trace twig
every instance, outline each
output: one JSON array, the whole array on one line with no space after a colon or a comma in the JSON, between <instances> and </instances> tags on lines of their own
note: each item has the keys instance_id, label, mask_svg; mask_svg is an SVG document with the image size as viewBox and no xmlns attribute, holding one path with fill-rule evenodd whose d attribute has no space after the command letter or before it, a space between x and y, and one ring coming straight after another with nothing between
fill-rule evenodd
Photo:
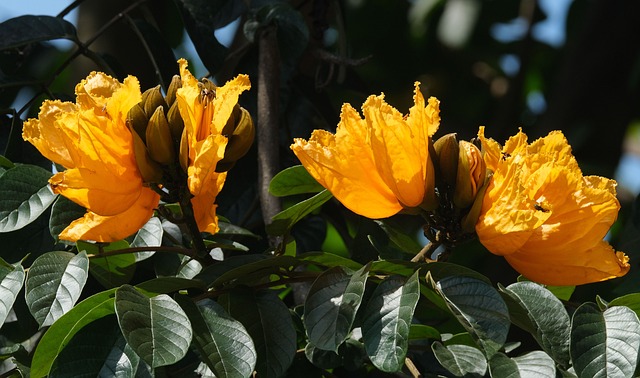
<instances>
[{"instance_id":1,"label":"twig","mask_svg":"<svg viewBox=\"0 0 640 378\"><path fill-rule=\"evenodd\" d=\"M427 256L430 256L440 245L439 243L429 242L428 244L423 247L419 253L414 256L411 260L411 262L419 262L426 261L430 258Z\"/></svg>"},{"instance_id":2,"label":"twig","mask_svg":"<svg viewBox=\"0 0 640 378\"><path fill-rule=\"evenodd\" d=\"M410 358L406 357L408 358L405 358L405 366L407 367L413 378L420 378L423 376L422 375L417 368Z\"/></svg>"}]
</instances>

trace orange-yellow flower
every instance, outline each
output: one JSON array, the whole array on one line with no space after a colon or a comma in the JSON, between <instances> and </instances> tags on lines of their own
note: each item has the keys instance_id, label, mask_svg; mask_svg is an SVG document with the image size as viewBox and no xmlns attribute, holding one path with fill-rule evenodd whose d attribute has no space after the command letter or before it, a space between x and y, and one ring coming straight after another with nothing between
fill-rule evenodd
<instances>
[{"instance_id":1,"label":"orange-yellow flower","mask_svg":"<svg viewBox=\"0 0 640 378\"><path fill-rule=\"evenodd\" d=\"M45 101L40 110L38 119L31 119L24 124L23 138L33 144L45 157L65 167L65 171L57 173L49 180L53 192L66 197L88 209L84 217L74 221L59 235L60 239L74 241L81 239L107 242L120 240L134 233L148 221L159 201L159 195L144 185L135 160L132 137L125 123L128 110L142 98L136 77L127 77L122 83L103 73L93 72L75 87L76 103L56 101Z\"/></svg>"},{"instance_id":2,"label":"orange-yellow flower","mask_svg":"<svg viewBox=\"0 0 640 378\"><path fill-rule=\"evenodd\" d=\"M576 285L606 280L624 275L629 271L628 257L624 253L615 251L603 238L615 220L620 206L616 196L616 181L596 176L583 176L567 141L561 132L555 131L528 145L526 135L521 132L509 139L503 148L493 140L484 137L484 128L480 128L479 135L482 142L487 168L494 172L483 199L481 213L476 226L476 231L481 242L491 253L504 256L514 269L529 279L547 285Z\"/></svg>"},{"instance_id":3,"label":"orange-yellow flower","mask_svg":"<svg viewBox=\"0 0 640 378\"><path fill-rule=\"evenodd\" d=\"M215 233L219 230L217 221L215 199L222 188L226 178L226 172L220 173L216 172L216 165L223 158L228 141L227 137L222 134L223 129L231 115L241 93L250 88L250 82L247 75L240 75L213 91L204 88L198 85L198 80L187 70L188 62L181 58L179 61L182 86L177 92L178 106L185 125L185 136L188 149L188 188L193 196L191 200L196 221L200 230L211 233Z\"/></svg>"},{"instance_id":4,"label":"orange-yellow flower","mask_svg":"<svg viewBox=\"0 0 640 378\"><path fill-rule=\"evenodd\" d=\"M430 137L437 131L440 120L438 99L431 97L426 105L416 81L415 86L414 105L406 117L384 101L384 96L370 96L362 106L364 120L350 104L343 104L340 120L335 135L324 130L315 130L308 141L297 138L291 148L308 172L350 210L366 217L375 219L389 217L405 209L421 207L434 208L436 203L434 191L434 168L429 153Z\"/></svg>"}]
</instances>

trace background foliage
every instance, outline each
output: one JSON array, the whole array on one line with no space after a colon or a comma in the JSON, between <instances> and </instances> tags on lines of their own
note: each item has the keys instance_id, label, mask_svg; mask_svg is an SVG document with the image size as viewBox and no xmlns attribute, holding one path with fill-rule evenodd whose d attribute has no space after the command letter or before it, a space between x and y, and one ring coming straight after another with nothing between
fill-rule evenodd
<instances>
[{"instance_id":1,"label":"background foliage","mask_svg":"<svg viewBox=\"0 0 640 378\"><path fill-rule=\"evenodd\" d=\"M0 340L4 374L12 376L157 376L193 375L225 377L261 376L436 376L604 376L638 376L640 220L634 193L620 188L623 211L610 236L613 243L631 257L632 271L622 279L574 288L545 287L518 279L506 263L473 241L460 247L444 262L426 264L409 262L421 250L420 223L406 215L375 222L349 213L299 167L288 147L294 137L307 138L315 128L334 130L343 101L358 107L369 94L385 93L388 102L403 110L409 108L412 82L421 80L424 92L442 100L441 134L456 131L465 139L474 136L479 125L486 125L492 137L502 142L520 127L533 139L555 129L564 130L585 173L613 177L623 151L623 138L640 116L640 2L572 1L562 30L565 43L553 44L535 32L547 20L546 3L532 0L364 1L309 0L289 1L180 0L76 1L56 17L25 15L0 23L0 137L4 157L0 161ZM72 99L73 85L96 69L121 79L130 74L139 77L143 89L160 84L165 89L178 68L175 60L183 55L221 84L238 73L250 74L254 88L240 100L258 122L257 144L231 171L218 201L222 232L206 241L223 260L207 266L179 252L187 243L175 225L156 216L130 239L108 244L60 243L55 236L84 210L46 189L52 165L20 137L23 120L35 116L43 98ZM238 26L228 47L220 43L214 31L233 23ZM73 41L71 50L60 50L47 42L60 39ZM79 20L74 25L64 18L77 7ZM258 179L260 171L270 176L282 171L271 183ZM181 44L188 36L196 49L185 51Z\"/></svg>"}]
</instances>

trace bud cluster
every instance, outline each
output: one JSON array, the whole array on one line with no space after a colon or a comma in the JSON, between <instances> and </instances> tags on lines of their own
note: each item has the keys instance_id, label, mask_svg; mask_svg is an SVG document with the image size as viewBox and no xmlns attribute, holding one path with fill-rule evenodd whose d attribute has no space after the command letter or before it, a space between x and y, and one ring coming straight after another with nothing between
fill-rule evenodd
<instances>
[{"instance_id":1,"label":"bud cluster","mask_svg":"<svg viewBox=\"0 0 640 378\"><path fill-rule=\"evenodd\" d=\"M454 132L441 137L433 143L433 160L435 167L435 185L440 207L429 213L428 217L429 223L425 228L428 237L439 239L438 241L453 245L460 241L470 238L474 233L474 227L480 213L484 190L488 181L488 173L482 152L478 145L479 141L470 141L459 140Z\"/></svg>"}]
</instances>

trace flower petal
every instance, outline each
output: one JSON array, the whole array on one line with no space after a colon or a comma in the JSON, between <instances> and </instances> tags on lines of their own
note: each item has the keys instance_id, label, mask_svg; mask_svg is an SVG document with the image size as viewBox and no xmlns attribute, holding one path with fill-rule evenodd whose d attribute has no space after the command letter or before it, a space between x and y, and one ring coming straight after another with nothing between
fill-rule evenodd
<instances>
[{"instance_id":1,"label":"flower petal","mask_svg":"<svg viewBox=\"0 0 640 378\"><path fill-rule=\"evenodd\" d=\"M112 216L102 216L88 210L84 217L76 220L69 225L60 235L60 239L69 241L86 240L91 240L99 242L111 242L121 240L131 235L136 232L148 221L159 201L159 195L148 188L143 188L139 198L132 206L125 211Z\"/></svg>"},{"instance_id":2,"label":"flower petal","mask_svg":"<svg viewBox=\"0 0 640 378\"><path fill-rule=\"evenodd\" d=\"M205 139L197 144L195 150L195 155L193 161L188 168L188 186L192 195L199 195L208 182L215 182L219 174L215 172L217 163L224 157L224 153L228 142L227 138L221 135L210 135Z\"/></svg>"},{"instance_id":3,"label":"flower petal","mask_svg":"<svg viewBox=\"0 0 640 378\"><path fill-rule=\"evenodd\" d=\"M215 175L215 177L211 177L211 181L207 183L206 190L201 191L199 194L194 196L191 200L195 218L199 229L202 232L208 232L212 234L217 233L219 229L218 224L218 219L216 213L217 206L215 203L216 198L223 186L226 178L226 172Z\"/></svg>"},{"instance_id":4,"label":"flower petal","mask_svg":"<svg viewBox=\"0 0 640 378\"><path fill-rule=\"evenodd\" d=\"M542 284L562 286L578 285L606 280L625 275L629 270L628 257L621 252L616 252L608 243L601 241L592 248L585 250L573 250L560 253L541 255L532 251L526 250L505 256L510 265L517 271L529 279Z\"/></svg>"}]
</instances>

